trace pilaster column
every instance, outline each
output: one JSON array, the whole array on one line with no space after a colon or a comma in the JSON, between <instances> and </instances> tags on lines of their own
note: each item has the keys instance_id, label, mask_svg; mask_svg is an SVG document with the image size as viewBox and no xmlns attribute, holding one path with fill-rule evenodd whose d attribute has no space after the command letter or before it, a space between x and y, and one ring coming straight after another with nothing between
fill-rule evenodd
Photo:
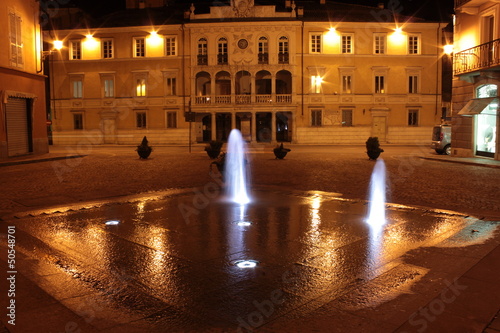
<instances>
[{"instance_id":1,"label":"pilaster column","mask_svg":"<svg viewBox=\"0 0 500 333\"><path fill-rule=\"evenodd\" d=\"M211 140L216 140L216 114L215 112L211 112Z\"/></svg>"}]
</instances>

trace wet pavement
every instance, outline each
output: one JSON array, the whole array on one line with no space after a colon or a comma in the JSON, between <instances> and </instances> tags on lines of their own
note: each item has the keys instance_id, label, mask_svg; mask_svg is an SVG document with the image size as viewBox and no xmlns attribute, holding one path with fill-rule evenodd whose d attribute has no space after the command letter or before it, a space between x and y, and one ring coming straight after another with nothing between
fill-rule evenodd
<instances>
[{"instance_id":1,"label":"wet pavement","mask_svg":"<svg viewBox=\"0 0 500 333\"><path fill-rule=\"evenodd\" d=\"M363 198L352 199L341 193L296 190L275 182L275 186L253 185L253 203L243 207L219 201L219 180L209 175L199 187L115 196L91 201L71 202L68 198L79 195L62 191L54 201L39 199L23 209L5 209L0 224L3 240L15 229L16 248L16 326L9 325L5 317L1 319L8 332L248 332L252 331L273 332L476 332L500 330L500 322L493 319L500 308L500 234L497 220L480 218L446 210L395 204L388 205L387 224L381 229L371 228L365 221L367 206ZM253 162L291 167L289 162L257 157ZM258 262L255 268L241 268L235 265L240 261L249 259ZM254 183L262 183L261 164L253 170ZM345 188L347 193L358 186L367 185L362 173L357 184ZM358 159L347 153L341 158L356 165ZM1 290L9 290L8 279L2 278ZM84 159L74 169L85 173ZM2 242L1 253L8 253L8 242ZM7 256L2 254L0 261L5 268ZM1 307L7 307L6 299L2 298ZM15 187L4 179L4 185ZM14 174L17 169L4 169ZM67 200L66 204L53 204ZM81 189L88 195L87 187Z\"/></svg>"}]
</instances>

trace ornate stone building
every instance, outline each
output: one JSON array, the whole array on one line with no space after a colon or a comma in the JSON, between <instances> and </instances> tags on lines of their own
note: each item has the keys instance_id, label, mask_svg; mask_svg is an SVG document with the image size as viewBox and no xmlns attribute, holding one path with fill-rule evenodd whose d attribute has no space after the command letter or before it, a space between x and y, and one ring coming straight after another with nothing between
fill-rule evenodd
<instances>
[{"instance_id":1,"label":"ornate stone building","mask_svg":"<svg viewBox=\"0 0 500 333\"><path fill-rule=\"evenodd\" d=\"M237 0L214 2L209 6L202 2L188 6L163 1L164 4L127 0L128 10L115 13L86 28L56 29L46 36L46 41L61 40L65 46L53 63L53 92L55 108L52 112L54 142L73 144L85 141L96 143L137 144L145 134L153 144L184 144L215 139L225 140L232 128L239 128L246 139L252 143L283 142L312 144L364 143L369 136L377 136L385 143L429 143L433 127L441 118L442 29L446 24L397 15L394 10L319 1L280 1L275 4L259 4L257 0Z\"/></svg>"}]
</instances>

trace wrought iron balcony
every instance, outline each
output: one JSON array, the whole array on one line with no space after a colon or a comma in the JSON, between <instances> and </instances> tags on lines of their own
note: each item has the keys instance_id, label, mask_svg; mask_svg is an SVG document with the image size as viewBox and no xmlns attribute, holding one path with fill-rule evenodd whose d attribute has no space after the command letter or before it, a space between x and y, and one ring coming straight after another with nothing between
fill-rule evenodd
<instances>
[{"instance_id":1,"label":"wrought iron balcony","mask_svg":"<svg viewBox=\"0 0 500 333\"><path fill-rule=\"evenodd\" d=\"M454 70L454 75L460 75L480 70L485 70L494 67L500 66L500 39L496 39L496 40L479 45L466 50L455 53L453 62Z\"/></svg>"}]
</instances>

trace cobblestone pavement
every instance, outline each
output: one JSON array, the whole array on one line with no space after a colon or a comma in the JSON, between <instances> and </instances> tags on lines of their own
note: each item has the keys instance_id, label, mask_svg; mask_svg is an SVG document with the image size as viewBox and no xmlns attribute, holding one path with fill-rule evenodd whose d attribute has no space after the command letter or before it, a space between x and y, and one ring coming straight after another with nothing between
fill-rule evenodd
<instances>
[{"instance_id":1,"label":"cobblestone pavement","mask_svg":"<svg viewBox=\"0 0 500 333\"><path fill-rule=\"evenodd\" d=\"M186 188L203 186L212 180L209 174L210 160L203 150L203 146L196 145L189 154L188 147L156 147L149 160L140 160L133 147L107 146L52 147L49 155L64 159L28 164L0 166L0 216L47 206L55 206L91 200L178 188ZM425 159L420 157L437 157L433 150L426 147L412 146L386 146L382 156L386 162L389 184L388 202L457 211L479 217L500 218L500 169L474 165L451 163ZM303 190L315 190L341 193L347 199L366 199L370 176L374 163L368 160L363 146L290 146L291 151L284 160L275 160L271 146L251 148L249 156L253 185L272 185ZM79 158L63 158L80 154L87 156Z\"/></svg>"},{"instance_id":2,"label":"cobblestone pavement","mask_svg":"<svg viewBox=\"0 0 500 333\"><path fill-rule=\"evenodd\" d=\"M41 157L13 159L7 163L0 163L0 218L53 206L57 207L82 202L98 200L120 200L120 196L161 192L172 189L202 187L214 181L209 173L211 161L203 150L203 146L195 145L190 154L187 147L156 147L150 159L140 161L133 147L107 146L51 147L51 153L43 156L45 162L14 164L20 162L30 162ZM455 211L495 221L500 220L500 162L490 161L489 166L446 162L450 157L438 156L428 147L385 145L383 156L388 172L388 201L399 204ZM252 175L252 184L259 186L268 185L291 189L336 192L350 199L365 199L374 162L368 160L363 146L306 146L288 145L292 150L284 160L275 160L271 146L251 148L248 157ZM447 311L433 324L446 326L438 332L453 331L463 322L455 322L459 316L476 318L478 312L486 314L498 312L494 297L498 297L498 260L500 253L496 239L483 246L475 248L484 251L465 255L472 267L459 267L465 274L443 270L441 260L449 260L449 250L420 249L407 258L410 263L416 260L416 265L437 267L429 277L429 283L458 277L459 285L466 285L468 289L458 301L447 306ZM83 320L22 275L18 275L23 286L21 297L27 305L32 301L51 305L39 314L55 321ZM320 327L319 331L331 331L331 317L339 313L327 307L327 314L317 310L306 322L300 318L288 322L286 332L310 332L312 327ZM345 321L352 330L352 318L365 321L365 315L377 316L381 314L399 316L408 322L399 328L398 332L414 331L416 322L412 322L396 301L375 310L369 309L358 317L345 317ZM440 304L440 288L431 290L426 308ZM484 332L500 332L499 318L492 318ZM283 322L277 322L262 331L281 332ZM492 294L492 303L483 302L483 296ZM9 332L5 326L2 318L0 322L0 332ZM453 258L461 258L459 249L454 252ZM376 331L383 331L382 327L372 328ZM421 257L430 262L420 263ZM116 329L123 331L123 326Z\"/></svg>"}]
</instances>

